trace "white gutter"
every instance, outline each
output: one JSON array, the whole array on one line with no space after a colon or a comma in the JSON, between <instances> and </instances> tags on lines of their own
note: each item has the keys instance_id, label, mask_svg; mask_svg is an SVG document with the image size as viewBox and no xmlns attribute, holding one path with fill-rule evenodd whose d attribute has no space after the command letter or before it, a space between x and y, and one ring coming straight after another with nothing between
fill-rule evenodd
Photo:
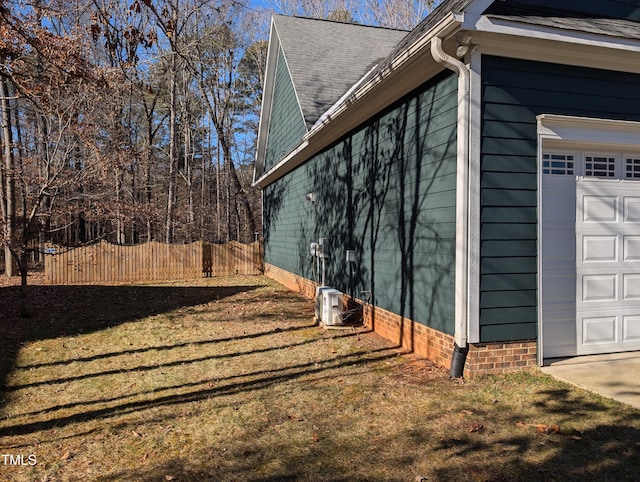
<instances>
[{"instance_id":1,"label":"white gutter","mask_svg":"<svg viewBox=\"0 0 640 482\"><path fill-rule=\"evenodd\" d=\"M362 78L355 87L359 87L353 93L351 97L338 102L328 110L333 114L324 119L322 123L316 122L304 138L307 139L331 120L339 115L349 108L351 104L355 103L371 91L375 87L388 77L389 74L395 71L404 64L416 54L428 46L432 38L456 24L460 23L461 19L457 18L455 14L451 12L403 52L403 54L395 59L381 72L364 83Z\"/></svg>"},{"instance_id":2,"label":"white gutter","mask_svg":"<svg viewBox=\"0 0 640 482\"><path fill-rule=\"evenodd\" d=\"M431 52L434 60L458 74L457 148L456 185L456 242L455 273L455 323L454 334L455 342L459 348L466 349L468 340L468 250L469 246L468 237L469 177L468 173L469 157L469 124L470 86L470 72L468 67L461 61L445 53L442 47L442 38L434 37L431 41Z\"/></svg>"},{"instance_id":3,"label":"white gutter","mask_svg":"<svg viewBox=\"0 0 640 482\"><path fill-rule=\"evenodd\" d=\"M328 145L327 141L320 144L316 141L318 134L351 109L353 105L361 102L393 73L410 61L413 57L429 47L430 40L437 35L445 35L460 24L462 20L458 14L450 13L423 35L377 75L369 78L364 77L350 89L349 96L345 95L326 111L305 135L300 145L295 148L285 159L261 174L259 178L255 180L252 185L262 188L291 171ZM334 137L339 138L343 133Z\"/></svg>"},{"instance_id":4,"label":"white gutter","mask_svg":"<svg viewBox=\"0 0 640 482\"><path fill-rule=\"evenodd\" d=\"M346 102L357 90L363 82L378 66L378 64L376 64L363 76L342 96L324 113L319 117L310 130L313 131L316 129L316 126L320 126L330 121L330 120L334 114L342 104Z\"/></svg>"}]
</instances>

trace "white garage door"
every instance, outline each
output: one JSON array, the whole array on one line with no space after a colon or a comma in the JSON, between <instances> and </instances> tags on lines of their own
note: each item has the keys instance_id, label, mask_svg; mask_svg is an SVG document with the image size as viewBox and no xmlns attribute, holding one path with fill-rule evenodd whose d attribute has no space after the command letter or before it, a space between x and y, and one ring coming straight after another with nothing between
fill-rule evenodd
<instances>
[{"instance_id":1,"label":"white garage door","mask_svg":"<svg viewBox=\"0 0 640 482\"><path fill-rule=\"evenodd\" d=\"M544 358L602 353L640 350L640 156L625 155L621 153L555 152L542 153L542 199L541 306L543 353Z\"/></svg>"},{"instance_id":2,"label":"white garage door","mask_svg":"<svg viewBox=\"0 0 640 482\"><path fill-rule=\"evenodd\" d=\"M577 354L590 354L636 350L640 349L640 186L634 181L599 179L585 177L577 180L576 195L576 302ZM616 157L603 158L596 166L608 166L616 162Z\"/></svg>"}]
</instances>

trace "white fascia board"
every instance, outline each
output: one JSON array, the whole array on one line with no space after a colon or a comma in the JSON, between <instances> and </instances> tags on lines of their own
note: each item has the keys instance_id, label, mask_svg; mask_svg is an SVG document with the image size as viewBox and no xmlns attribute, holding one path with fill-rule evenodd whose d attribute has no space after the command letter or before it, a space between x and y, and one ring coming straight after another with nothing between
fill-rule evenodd
<instances>
[{"instance_id":1,"label":"white fascia board","mask_svg":"<svg viewBox=\"0 0 640 482\"><path fill-rule=\"evenodd\" d=\"M266 153L273 101L275 80L278 64L279 52L281 49L281 44L277 30L276 22L274 17L272 17L270 35L270 39L267 57L267 62L265 72L265 84L263 90L263 98L259 123L254 173L254 177L253 186L259 185L259 180L264 176L264 164ZM290 76L298 107L304 124L307 131L306 122L300 101L286 57L286 53L282 50L284 61Z\"/></svg>"},{"instance_id":2,"label":"white fascia board","mask_svg":"<svg viewBox=\"0 0 640 482\"><path fill-rule=\"evenodd\" d=\"M380 92L381 85L401 70L410 65L412 61L425 52L425 58L438 67L438 71L443 69L435 63L429 52L431 39L435 36L447 37L457 30L460 18L453 14L449 14L411 45L386 68L377 75L364 82L362 78L351 90L351 95L342 98L328 109L321 117L321 121L317 122L305 135L300 145L278 163L254 181L253 185L262 188L268 185L294 169L337 139L374 114L372 107L378 112L392 103L407 92L402 92L397 95L392 95L388 92ZM349 114L360 106L364 106L362 115L347 120ZM382 102L371 102L372 96L383 95ZM429 79L418 79L420 84ZM405 76L409 81L411 76Z\"/></svg>"},{"instance_id":3,"label":"white fascia board","mask_svg":"<svg viewBox=\"0 0 640 482\"><path fill-rule=\"evenodd\" d=\"M541 39L567 43L572 43L594 47L601 47L619 50L628 50L634 52L640 52L640 40L596 34L577 30L564 29L528 23L490 17L482 15L478 16L465 14L461 28L476 31L515 36L533 39Z\"/></svg>"},{"instance_id":4,"label":"white fascia board","mask_svg":"<svg viewBox=\"0 0 640 482\"><path fill-rule=\"evenodd\" d=\"M540 39L523 38L516 36L473 32L472 35L474 43L482 47L483 54L527 60L545 62L598 69L632 73L640 73L640 63L638 59L638 53L629 51L613 50L605 48L557 42Z\"/></svg>"},{"instance_id":5,"label":"white fascia board","mask_svg":"<svg viewBox=\"0 0 640 482\"><path fill-rule=\"evenodd\" d=\"M305 140L286 156L278 163L266 172L258 179L254 181L253 186L262 189L294 169L301 164L305 160L304 151L309 146L309 142Z\"/></svg>"},{"instance_id":6,"label":"white fascia board","mask_svg":"<svg viewBox=\"0 0 640 482\"><path fill-rule=\"evenodd\" d=\"M275 26L274 18L272 16L270 31L270 39L268 47L267 60L265 71L265 82L263 88L263 97L259 122L258 133L254 171L254 183L261 177L264 171L264 165L271 112L274 90L275 75L277 67L277 61L280 45Z\"/></svg>"},{"instance_id":7,"label":"white fascia board","mask_svg":"<svg viewBox=\"0 0 640 482\"><path fill-rule=\"evenodd\" d=\"M579 144L585 146L591 146L598 150L614 147L618 149L628 148L637 149L640 142L640 122L608 119L542 114L537 117L539 139L544 139L545 146Z\"/></svg>"}]
</instances>

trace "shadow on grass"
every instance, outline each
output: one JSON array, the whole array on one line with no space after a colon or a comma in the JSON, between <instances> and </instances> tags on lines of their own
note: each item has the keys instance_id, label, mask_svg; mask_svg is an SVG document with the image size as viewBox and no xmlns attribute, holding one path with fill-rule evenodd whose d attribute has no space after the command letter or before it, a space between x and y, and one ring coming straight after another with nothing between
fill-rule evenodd
<instances>
[{"instance_id":1,"label":"shadow on grass","mask_svg":"<svg viewBox=\"0 0 640 482\"><path fill-rule=\"evenodd\" d=\"M595 480L603 481L640 480L640 466L638 460L640 430L629 425L634 414L622 415L613 424L594 426L575 435L564 433L545 435L527 429L520 435L503 436L489 433L469 433L463 430L446 437L429 426L385 437L362 440L355 438L345 439L331 433L323 433L319 441L310 442L311 447L302 453L293 441L281 440L266 453L259 450L261 440L239 442L235 448L224 453L208 453L200 447L194 447L189 457L172 459L163 463L142 468L125 470L97 479L101 481L134 480L148 482L164 479L168 475L184 481L218 480L271 481L302 480L324 481L417 480L421 474L426 480L443 481L541 481ZM407 467L431 467L420 474L392 473L389 469ZM588 411L588 407L571 401L570 405ZM387 448L399 445L400 449L390 452ZM424 414L437 420L438 414ZM261 468L263 475L257 475L256 468Z\"/></svg>"},{"instance_id":2,"label":"shadow on grass","mask_svg":"<svg viewBox=\"0 0 640 482\"><path fill-rule=\"evenodd\" d=\"M356 481L387 480L391 481L418 480L419 476L407 477L390 474L386 468L419 465L420 460L435 459L428 452L428 445L416 446L401 455L385 456L385 446L397 444L395 439L383 439L367 443L353 438L345 445L344 440L340 440L340 450L347 457L336 457L334 442L329 434L327 438L302 455L296 455L284 440L273 451L279 454L277 464L280 468L263 477L255 474L256 467L265 467L270 463L265 454L249 450L233 452L211 458L209 463L194 464L191 458L177 458L155 466L123 471L97 480L104 481L134 480L144 482L163 480L168 474L183 481L222 480L238 480L262 482L297 480L330 481L343 480ZM466 446L460 453L449 450L441 457L436 457L436 466L422 474L426 480L443 481L542 481L596 480L603 481L638 480L640 469L632 450L624 451L605 449L599 444L607 445L612 439L618 445L633 443L640 434L636 428L616 427L617 434L603 437L603 432L610 432L612 427L597 427L583 434L583 440L592 440L588 443L579 442L566 438L554 444L545 456L534 462L524 456L542 442L528 437L516 437L501 441L500 445L514 445L521 448L521 454L500 455L499 450L481 442L463 442L455 439L455 444ZM363 464L357 455L365 447L370 455ZM197 449L192 452L195 459L205 458Z\"/></svg>"},{"instance_id":3,"label":"shadow on grass","mask_svg":"<svg viewBox=\"0 0 640 482\"><path fill-rule=\"evenodd\" d=\"M447 453L447 462L435 470L437 480L481 480L502 481L517 480L532 481L536 480L555 481L580 480L615 481L624 480L640 480L640 470L637 441L640 436L640 432L637 428L626 425L624 419L614 425L597 426L573 436L564 434L529 436L513 436L488 443L480 439L472 440L468 437L453 437L442 440L437 450ZM500 454L496 448L503 448L504 453Z\"/></svg>"},{"instance_id":4,"label":"shadow on grass","mask_svg":"<svg viewBox=\"0 0 640 482\"><path fill-rule=\"evenodd\" d=\"M546 423L554 422L559 430L548 432L541 430L539 424L524 424L517 411L502 412L498 427L492 427L499 435L486 437L481 433L464 433L440 439L434 450L446 455L447 462L436 469L434 474L438 480L482 480L501 481L514 480L535 481L597 480L602 481L640 480L640 444L640 431L637 427L637 412L628 407L618 408L615 402L596 403L584 397L583 392L560 388L537 391L532 397L532 405L542 410L549 417ZM615 409L616 418L608 424L595 424L579 431L570 428L576 419L588 420L593 412L604 412ZM483 413L484 418L491 421L491 413ZM500 436L501 427L510 427ZM514 434L513 426L521 433Z\"/></svg>"},{"instance_id":5,"label":"shadow on grass","mask_svg":"<svg viewBox=\"0 0 640 482\"><path fill-rule=\"evenodd\" d=\"M339 368L360 366L372 362L397 357L397 348L383 348L363 352L357 352L318 362L314 361L306 363L293 365L278 369L270 369L254 372L238 374L226 377L200 381L144 392L151 395L161 391L196 387L192 391L173 395L159 396L147 400L126 402L104 408L84 411L73 415L61 417L52 417L45 421L0 427L0 437L20 435L63 427L70 424L121 415L142 410L171 405L179 405L207 399L216 396L229 395L243 392L259 390L298 378ZM101 399L94 403L121 401L132 395L111 399ZM215 388L205 388L215 383ZM233 381L246 378L250 380Z\"/></svg>"},{"instance_id":6,"label":"shadow on grass","mask_svg":"<svg viewBox=\"0 0 640 482\"><path fill-rule=\"evenodd\" d=\"M261 285L176 287L172 286L27 286L28 293L30 317L22 318L19 313L19 287L0 288L0 379L0 392L5 390L8 375L16 368L16 358L21 346L29 342L94 332L146 317L169 312L180 308L191 307L222 300L233 295L258 289ZM103 356L113 356L126 353L120 352Z\"/></svg>"}]
</instances>

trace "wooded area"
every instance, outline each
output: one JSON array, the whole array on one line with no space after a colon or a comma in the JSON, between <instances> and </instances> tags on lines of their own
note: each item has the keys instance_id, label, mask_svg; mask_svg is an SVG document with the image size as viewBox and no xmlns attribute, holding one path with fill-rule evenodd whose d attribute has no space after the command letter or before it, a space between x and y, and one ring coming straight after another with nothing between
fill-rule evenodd
<instances>
[{"instance_id":1,"label":"wooded area","mask_svg":"<svg viewBox=\"0 0 640 482\"><path fill-rule=\"evenodd\" d=\"M25 282L29 259L41 258L45 243L77 247L102 240L126 246L156 240L167 243L254 241L261 232L261 194L251 185L270 17L273 12L410 28L425 16L433 1L276 0L272 4L230 0L76 0L0 0L0 243L6 259L14 257ZM6 263L10 275L12 263Z\"/></svg>"}]
</instances>

